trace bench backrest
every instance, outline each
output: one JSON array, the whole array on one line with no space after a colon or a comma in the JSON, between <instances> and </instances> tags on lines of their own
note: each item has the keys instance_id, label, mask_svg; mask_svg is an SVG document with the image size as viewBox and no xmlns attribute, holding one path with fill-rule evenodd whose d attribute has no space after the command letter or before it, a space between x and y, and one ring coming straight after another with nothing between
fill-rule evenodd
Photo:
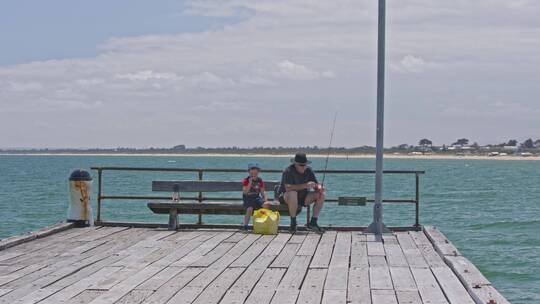
<instances>
[{"instance_id":1,"label":"bench backrest","mask_svg":"<svg viewBox=\"0 0 540 304\"><path fill-rule=\"evenodd\" d=\"M209 181L187 180L179 180L175 181L152 181L152 191L168 192L172 192L176 191L181 192L242 192L242 183L237 181ZM273 193L275 186L281 184L276 181L264 181L266 192Z\"/></svg>"}]
</instances>

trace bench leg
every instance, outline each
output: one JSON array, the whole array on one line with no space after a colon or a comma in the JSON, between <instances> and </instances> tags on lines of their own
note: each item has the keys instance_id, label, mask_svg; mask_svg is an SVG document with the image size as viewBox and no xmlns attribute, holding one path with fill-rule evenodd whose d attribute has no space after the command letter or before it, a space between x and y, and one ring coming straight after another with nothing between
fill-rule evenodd
<instances>
[{"instance_id":1,"label":"bench leg","mask_svg":"<svg viewBox=\"0 0 540 304\"><path fill-rule=\"evenodd\" d=\"M169 215L169 219L168 230L177 230L178 226L178 213L177 209L171 207Z\"/></svg>"}]
</instances>

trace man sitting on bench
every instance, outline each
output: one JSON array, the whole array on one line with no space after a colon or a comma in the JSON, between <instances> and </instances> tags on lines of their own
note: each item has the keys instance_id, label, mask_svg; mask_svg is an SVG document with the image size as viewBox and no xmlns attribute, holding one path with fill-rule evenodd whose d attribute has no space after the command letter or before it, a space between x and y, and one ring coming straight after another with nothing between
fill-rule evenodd
<instances>
[{"instance_id":1,"label":"man sitting on bench","mask_svg":"<svg viewBox=\"0 0 540 304\"><path fill-rule=\"evenodd\" d=\"M292 164L285 169L282 176L281 186L279 190L279 201L288 205L291 220L290 227L291 233L296 232L297 226L296 217L300 212L303 206L314 204L313 213L310 222L306 224L308 229L322 234L323 230L318 225L317 220L324 203L325 196L323 187L318 182L312 169L307 165L311 163L304 153L297 153Z\"/></svg>"},{"instance_id":2,"label":"man sitting on bench","mask_svg":"<svg viewBox=\"0 0 540 304\"><path fill-rule=\"evenodd\" d=\"M242 182L243 186L243 204L246 209L243 225L243 230L248 231L248 224L252 215L254 211L263 207L267 208L270 206L267 202L267 195L265 189L265 185L262 179L258 175L260 170L260 166L256 163L250 163L248 166L248 177L244 178Z\"/></svg>"}]
</instances>

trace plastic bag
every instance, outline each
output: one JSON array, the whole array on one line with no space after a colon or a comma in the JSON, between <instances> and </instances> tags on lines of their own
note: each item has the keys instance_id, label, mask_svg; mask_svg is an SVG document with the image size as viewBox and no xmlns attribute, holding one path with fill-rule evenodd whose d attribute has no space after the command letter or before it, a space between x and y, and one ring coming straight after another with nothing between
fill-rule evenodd
<instances>
[{"instance_id":1,"label":"plastic bag","mask_svg":"<svg viewBox=\"0 0 540 304\"><path fill-rule=\"evenodd\" d=\"M279 212L264 208L260 208L262 209L255 210L253 216L253 232L257 234L277 234L278 230L280 216Z\"/></svg>"}]
</instances>

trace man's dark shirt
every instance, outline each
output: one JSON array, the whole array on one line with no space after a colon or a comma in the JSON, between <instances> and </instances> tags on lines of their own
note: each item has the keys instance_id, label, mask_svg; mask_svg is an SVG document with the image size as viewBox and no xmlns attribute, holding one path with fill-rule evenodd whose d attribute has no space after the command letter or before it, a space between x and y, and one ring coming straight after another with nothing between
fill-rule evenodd
<instances>
[{"instance_id":1,"label":"man's dark shirt","mask_svg":"<svg viewBox=\"0 0 540 304\"><path fill-rule=\"evenodd\" d=\"M318 183L318 182L312 169L306 166L304 173L302 174L297 171L295 166L296 165L292 164L283 171L281 183L282 188L280 192L285 192L285 185L295 185L304 184L308 182L313 182ZM304 189L302 190L297 190L299 199L302 200L307 196L308 190Z\"/></svg>"}]
</instances>

